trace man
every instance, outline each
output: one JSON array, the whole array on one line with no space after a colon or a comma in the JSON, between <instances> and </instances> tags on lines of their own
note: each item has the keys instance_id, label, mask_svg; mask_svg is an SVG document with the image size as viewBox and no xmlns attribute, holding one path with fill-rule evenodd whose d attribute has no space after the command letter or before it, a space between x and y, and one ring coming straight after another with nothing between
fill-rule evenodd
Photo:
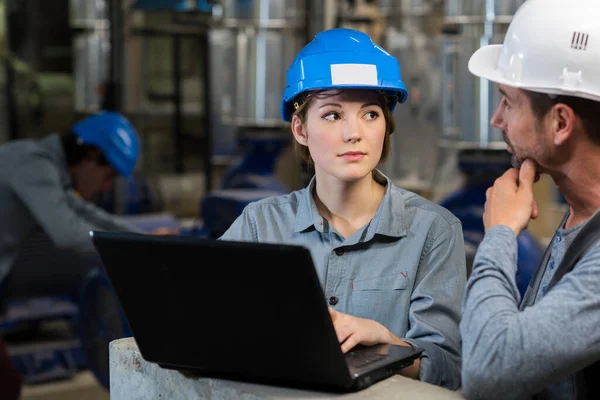
<instances>
[{"instance_id":1,"label":"man","mask_svg":"<svg viewBox=\"0 0 600 400\"><path fill-rule=\"evenodd\" d=\"M556 280L552 279L573 239L600 207L600 0L527 0L514 16L503 44L483 47L472 56L468 67L473 74L498 84L503 98L491 121L492 125L502 130L514 165L488 189L484 217L486 235L478 249L463 302L463 317L460 328L463 341L462 390L468 399L585 399L600 398L595 381L600 375L590 377L600 361L600 243L596 243L576 263L573 269ZM547 254L521 304L515 280L517 257L517 236L539 212L531 189L540 173L550 174L569 206L569 210L549 246Z\"/></svg>"},{"instance_id":2,"label":"man","mask_svg":"<svg viewBox=\"0 0 600 400\"><path fill-rule=\"evenodd\" d=\"M60 269L72 268L64 263L32 267L25 273L11 272L14 263L27 240L42 230L50 239L56 248L70 250L75 254L86 255L95 254L89 235L91 229L114 231L135 231L132 227L95 206L92 201L99 193L111 187L117 174L127 177L133 172L139 154L139 140L135 129L127 119L118 113L100 112L73 125L70 131L63 134L52 134L40 140L18 140L3 144L0 148L0 298L17 295L36 295L28 291L38 281L44 281L44 287L51 287L50 280L54 273L60 273L62 282L68 277L78 281L86 271L65 271Z\"/></svg>"}]
</instances>

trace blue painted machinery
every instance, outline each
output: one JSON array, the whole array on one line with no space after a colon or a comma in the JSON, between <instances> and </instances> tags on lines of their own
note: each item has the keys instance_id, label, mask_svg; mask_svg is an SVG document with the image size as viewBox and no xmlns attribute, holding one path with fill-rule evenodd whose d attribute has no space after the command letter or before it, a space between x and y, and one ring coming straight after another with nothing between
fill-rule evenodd
<instances>
[{"instance_id":1,"label":"blue painted machinery","mask_svg":"<svg viewBox=\"0 0 600 400\"><path fill-rule=\"evenodd\" d=\"M467 258L468 269L470 273L475 252L484 236L483 214L486 197L486 190L493 185L495 179L502 175L511 165L510 154L503 150L470 149L462 150L459 156L459 168L466 178L462 187L439 203L456 215L462 221ZM530 281L542 258L544 249L532 235L526 229L517 237L518 249L518 260L516 282L522 297Z\"/></svg>"},{"instance_id":2,"label":"blue painted machinery","mask_svg":"<svg viewBox=\"0 0 600 400\"><path fill-rule=\"evenodd\" d=\"M77 336L80 341L80 347L86 359L86 366L93 372L99 383L107 389L109 388L109 359L108 348L111 341L121 338L133 336L131 330L109 281L101 267L91 270L84 282L77 302L79 313L76 325Z\"/></svg>"},{"instance_id":3,"label":"blue painted machinery","mask_svg":"<svg viewBox=\"0 0 600 400\"><path fill-rule=\"evenodd\" d=\"M53 282L46 282L47 290L40 289L40 281L32 281L31 294L25 294L21 288L18 295L9 295L3 301L0 317L0 333L5 339L11 360L20 372L24 382L30 384L73 377L79 370L90 369L102 385L108 389L108 345L113 339L132 336L119 305L102 270L101 262L96 256L82 257L71 252L55 248L48 236L40 231L28 241L13 270L26 268L31 271L31 265L42 266L65 264L78 265L81 271L90 270L88 274L81 274L82 282L68 276L62 277L57 273Z\"/></svg>"},{"instance_id":4,"label":"blue painted machinery","mask_svg":"<svg viewBox=\"0 0 600 400\"><path fill-rule=\"evenodd\" d=\"M24 383L30 384L72 377L80 370L86 367L85 355L82 351L78 340L73 334L71 327L75 324L79 311L72 298L50 297L39 297L24 299L14 299L7 302L0 318L0 334L5 338L11 360L19 371ZM51 327L47 328L47 322Z\"/></svg>"},{"instance_id":5,"label":"blue painted machinery","mask_svg":"<svg viewBox=\"0 0 600 400\"><path fill-rule=\"evenodd\" d=\"M94 259L97 263L87 276L82 285L76 300L79 312L75 327L82 351L85 356L87 368L93 372L97 379L105 388L109 389L109 364L108 351L109 343L116 339L133 336L131 330L99 259ZM158 228L169 228L180 231L180 235L205 237L205 233L197 227L183 228L176 217L169 213L165 212L124 216L125 220L144 232L150 232Z\"/></svg>"},{"instance_id":6,"label":"blue painted machinery","mask_svg":"<svg viewBox=\"0 0 600 400\"><path fill-rule=\"evenodd\" d=\"M241 213L244 207L251 202L270 196L283 194L290 192L279 181L275 175L275 166L277 159L281 152L289 143L289 137L262 137L257 135L240 139L241 146L244 150L244 154L240 161L232 166L225 172L219 188L209 193L201 200L200 211L203 221L203 226L209 237L219 237Z\"/></svg>"},{"instance_id":7,"label":"blue painted machinery","mask_svg":"<svg viewBox=\"0 0 600 400\"><path fill-rule=\"evenodd\" d=\"M131 3L131 8L148 11L166 11L189 12L197 11L198 12L204 12L208 13L211 12L214 1L206 0L136 0Z\"/></svg>"},{"instance_id":8,"label":"blue painted machinery","mask_svg":"<svg viewBox=\"0 0 600 400\"><path fill-rule=\"evenodd\" d=\"M25 246L15 268L28 264L49 265L60 263L85 263L82 269L89 270L78 287L61 282L58 275L47 295L7 298L0 309L0 333L5 338L11 359L21 374L25 383L37 383L73 377L79 370L89 369L105 388L109 389L109 369L108 346L112 340L132 336L131 331L98 257L77 257L72 253L55 248L46 234L41 231L32 237ZM159 227L182 228L175 216L167 213L144 214L123 217L142 231L151 231ZM182 235L202 236L202 230L195 228L180 229Z\"/></svg>"},{"instance_id":9,"label":"blue painted machinery","mask_svg":"<svg viewBox=\"0 0 600 400\"><path fill-rule=\"evenodd\" d=\"M278 192L287 192L287 190L277 179L274 172L277 159L283 149L289 144L290 140L288 137L258 137L251 137L241 138L239 142L244 154L240 161L229 168L223 175L220 189L263 189Z\"/></svg>"},{"instance_id":10,"label":"blue painted machinery","mask_svg":"<svg viewBox=\"0 0 600 400\"><path fill-rule=\"evenodd\" d=\"M0 286L0 293L2 297L0 316L0 333L5 339L10 357L22 376L24 383L37 383L51 380L71 377L81 369L86 368L87 363L74 329L80 314L76 298L76 279L70 276L53 275L50 282L43 279L31 280L31 286L25 287L12 283L7 286L7 280L20 283L26 281L27 276L37 270L42 271L49 265L65 265L65 271L76 271L75 266L87 263L87 259L66 251L55 248L48 236L42 231L38 231L25 243L16 261L11 274Z\"/></svg>"}]
</instances>

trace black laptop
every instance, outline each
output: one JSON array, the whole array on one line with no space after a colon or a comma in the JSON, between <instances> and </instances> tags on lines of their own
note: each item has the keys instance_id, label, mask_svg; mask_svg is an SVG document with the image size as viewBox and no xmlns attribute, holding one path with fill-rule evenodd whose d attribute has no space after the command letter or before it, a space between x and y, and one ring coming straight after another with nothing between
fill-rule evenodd
<instances>
[{"instance_id":1,"label":"black laptop","mask_svg":"<svg viewBox=\"0 0 600 400\"><path fill-rule=\"evenodd\" d=\"M421 349L403 346L383 345L357 348L346 354L341 351L309 250L302 246L226 241L198 237L145 235L133 233L113 233L93 231L92 239L143 357L163 367L204 376L318 390L346 392L360 390L412 364L422 353Z\"/></svg>"}]
</instances>

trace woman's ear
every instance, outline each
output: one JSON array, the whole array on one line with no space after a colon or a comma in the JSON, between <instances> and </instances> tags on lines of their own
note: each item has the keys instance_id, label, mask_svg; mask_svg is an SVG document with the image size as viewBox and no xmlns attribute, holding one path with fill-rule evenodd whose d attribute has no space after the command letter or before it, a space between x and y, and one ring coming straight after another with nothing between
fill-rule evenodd
<instances>
[{"instance_id":1,"label":"woman's ear","mask_svg":"<svg viewBox=\"0 0 600 400\"><path fill-rule=\"evenodd\" d=\"M293 115L291 123L291 129L295 139L298 143L302 145L307 146L307 136L306 131L304 125L301 120L297 115Z\"/></svg>"}]
</instances>

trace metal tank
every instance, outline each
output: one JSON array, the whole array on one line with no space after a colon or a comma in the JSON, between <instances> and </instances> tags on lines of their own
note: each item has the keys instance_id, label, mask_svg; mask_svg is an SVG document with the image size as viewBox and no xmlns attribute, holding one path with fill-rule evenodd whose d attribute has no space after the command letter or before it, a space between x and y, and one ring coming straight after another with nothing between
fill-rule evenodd
<instances>
[{"instance_id":1,"label":"metal tank","mask_svg":"<svg viewBox=\"0 0 600 400\"><path fill-rule=\"evenodd\" d=\"M71 0L69 12L70 22L71 27L90 29L100 28L98 29L108 28L108 6L106 0Z\"/></svg>"},{"instance_id":2,"label":"metal tank","mask_svg":"<svg viewBox=\"0 0 600 400\"><path fill-rule=\"evenodd\" d=\"M517 9L525 0L445 0L446 18L446 22L471 23L483 23L487 22L498 23L508 23Z\"/></svg>"},{"instance_id":3,"label":"metal tank","mask_svg":"<svg viewBox=\"0 0 600 400\"><path fill-rule=\"evenodd\" d=\"M489 121L499 102L501 97L496 87L486 80L475 77L468 70L468 61L473 53L481 46L502 43L512 17L518 8L525 0L446 0L445 33L442 39L442 95L441 99L442 113L442 145L457 148L469 148L492 149L505 147L501 131L489 125Z\"/></svg>"},{"instance_id":4,"label":"metal tank","mask_svg":"<svg viewBox=\"0 0 600 400\"><path fill-rule=\"evenodd\" d=\"M428 195L432 186L438 166L438 144L440 133L441 61L440 53L441 43L439 38L441 30L443 13L443 2L432 0L381 0L378 5L385 22L385 29L381 39L382 46L400 61L402 77L409 92L407 102L396 107L394 114L396 125L396 131L391 137L392 149L390 158L382 167L383 171L402 187Z\"/></svg>"},{"instance_id":5,"label":"metal tank","mask_svg":"<svg viewBox=\"0 0 600 400\"><path fill-rule=\"evenodd\" d=\"M382 14L389 18L399 19L413 19L416 17L426 17L431 16L439 11L443 11L444 0L378 0L378 7Z\"/></svg>"},{"instance_id":6,"label":"metal tank","mask_svg":"<svg viewBox=\"0 0 600 400\"><path fill-rule=\"evenodd\" d=\"M306 43L306 5L304 0L223 0L220 17L213 14L215 20L210 33L210 56L212 64L221 59L221 65L213 65L211 83L215 107L224 125L236 128L236 138L230 142L241 156L239 161L229 166L223 173L218 190L207 194L201 201L200 213L209 236L219 237L239 214L246 204L269 195L288 193L288 189L279 180L280 176L276 171L281 152L291 141L292 136L280 115L280 104L285 86L286 72L296 55ZM284 175L298 167L289 164Z\"/></svg>"},{"instance_id":7,"label":"metal tank","mask_svg":"<svg viewBox=\"0 0 600 400\"><path fill-rule=\"evenodd\" d=\"M285 74L295 56L306 43L305 33L306 25L305 17L306 5L304 0L222 0L222 17L217 20L212 31L212 52L224 55L230 61L223 64L216 79L221 85L221 107L223 123L243 128L277 128L285 126L280 116L280 103L285 83Z\"/></svg>"},{"instance_id":8,"label":"metal tank","mask_svg":"<svg viewBox=\"0 0 600 400\"><path fill-rule=\"evenodd\" d=\"M74 103L76 112L89 113L100 109L103 98L103 89L109 73L110 53L110 43L108 9L107 0L70 0L70 25L74 32L73 40L75 95Z\"/></svg>"}]
</instances>

